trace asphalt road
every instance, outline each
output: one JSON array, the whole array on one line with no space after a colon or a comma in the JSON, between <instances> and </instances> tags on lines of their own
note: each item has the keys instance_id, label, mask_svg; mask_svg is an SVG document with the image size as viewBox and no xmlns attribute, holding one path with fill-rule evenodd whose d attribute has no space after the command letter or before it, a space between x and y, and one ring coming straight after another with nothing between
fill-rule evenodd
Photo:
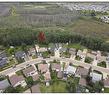
<instances>
[{"instance_id":1,"label":"asphalt road","mask_svg":"<svg viewBox=\"0 0 109 95\"><path fill-rule=\"evenodd\" d=\"M92 69L97 70L101 72L107 73L108 75L109 71L109 68L105 68L97 66L94 66L90 64L83 62L71 59L72 58L63 58L59 57L61 58L52 57L51 58L47 58L45 59L41 58L33 59L29 61L27 61L23 63L19 64L14 68L12 67L3 71L0 72L0 75L8 75L14 73L27 67L28 65L29 63L29 65L36 64L42 62L42 60L46 60L47 62L52 61L55 59L65 62L70 62L75 65L78 66L82 66L86 68L88 68L92 67Z\"/></svg>"}]
</instances>

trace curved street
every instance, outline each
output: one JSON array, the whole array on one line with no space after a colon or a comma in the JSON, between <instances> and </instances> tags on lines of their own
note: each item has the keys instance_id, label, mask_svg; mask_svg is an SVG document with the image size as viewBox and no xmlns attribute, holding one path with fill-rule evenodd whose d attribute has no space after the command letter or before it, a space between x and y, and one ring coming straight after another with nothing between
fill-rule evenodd
<instances>
[{"instance_id":1,"label":"curved street","mask_svg":"<svg viewBox=\"0 0 109 95\"><path fill-rule=\"evenodd\" d=\"M50 57L52 58L45 58L47 59L39 58L30 60L20 64L16 65L16 67L14 68L12 67L3 71L0 72L0 75L8 75L12 73L14 73L20 70L22 70L22 69L27 67L27 65L31 65L39 63L43 60L46 60L46 62L53 61L54 59L59 60L63 62L69 62L77 66L82 66L86 68L88 68L92 67L93 70L95 70L99 71L103 73L107 73L108 74L109 73L109 69L107 68L100 67L98 66L94 66L91 64L90 64L83 62L71 59L72 58L64 58L58 57L60 58L54 57Z\"/></svg>"}]
</instances>

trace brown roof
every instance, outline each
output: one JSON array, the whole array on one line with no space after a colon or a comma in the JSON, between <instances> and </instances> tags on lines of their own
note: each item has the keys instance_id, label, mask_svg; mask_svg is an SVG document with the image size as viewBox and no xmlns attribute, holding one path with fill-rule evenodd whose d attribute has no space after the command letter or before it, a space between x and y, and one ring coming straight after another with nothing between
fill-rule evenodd
<instances>
[{"instance_id":1,"label":"brown roof","mask_svg":"<svg viewBox=\"0 0 109 95\"><path fill-rule=\"evenodd\" d=\"M39 79L39 76L40 75L36 74L32 76L34 82L35 81Z\"/></svg>"},{"instance_id":2,"label":"brown roof","mask_svg":"<svg viewBox=\"0 0 109 95\"><path fill-rule=\"evenodd\" d=\"M62 78L63 76L63 72L59 71L57 74L58 79L59 78Z\"/></svg>"},{"instance_id":3,"label":"brown roof","mask_svg":"<svg viewBox=\"0 0 109 95\"><path fill-rule=\"evenodd\" d=\"M47 81L51 80L50 72L49 71L45 73L44 76L45 81Z\"/></svg>"},{"instance_id":4,"label":"brown roof","mask_svg":"<svg viewBox=\"0 0 109 95\"><path fill-rule=\"evenodd\" d=\"M104 86L109 86L109 77L107 78L104 80L103 79Z\"/></svg>"},{"instance_id":5,"label":"brown roof","mask_svg":"<svg viewBox=\"0 0 109 95\"><path fill-rule=\"evenodd\" d=\"M79 85L86 86L87 83L85 78L80 78L79 83Z\"/></svg>"},{"instance_id":6,"label":"brown roof","mask_svg":"<svg viewBox=\"0 0 109 95\"><path fill-rule=\"evenodd\" d=\"M85 76L88 75L89 70L85 68L81 67L78 67L76 71L76 74L81 76Z\"/></svg>"},{"instance_id":7,"label":"brown roof","mask_svg":"<svg viewBox=\"0 0 109 95\"><path fill-rule=\"evenodd\" d=\"M32 66L28 67L23 70L24 75L27 76L27 74L33 72L31 71L35 71L35 68Z\"/></svg>"},{"instance_id":8,"label":"brown roof","mask_svg":"<svg viewBox=\"0 0 109 95\"><path fill-rule=\"evenodd\" d=\"M40 88L39 84L32 86L31 89L32 93L40 93Z\"/></svg>"},{"instance_id":9,"label":"brown roof","mask_svg":"<svg viewBox=\"0 0 109 95\"><path fill-rule=\"evenodd\" d=\"M48 70L48 64L38 64L38 70L42 72L41 73L47 72Z\"/></svg>"},{"instance_id":10,"label":"brown roof","mask_svg":"<svg viewBox=\"0 0 109 95\"><path fill-rule=\"evenodd\" d=\"M15 85L20 81L21 81L25 80L23 76L21 75L19 76L15 74L15 75L10 76L9 79L13 87Z\"/></svg>"},{"instance_id":11,"label":"brown roof","mask_svg":"<svg viewBox=\"0 0 109 95\"><path fill-rule=\"evenodd\" d=\"M52 70L57 70L61 71L61 65L59 64L54 63L53 65L52 63Z\"/></svg>"}]
</instances>

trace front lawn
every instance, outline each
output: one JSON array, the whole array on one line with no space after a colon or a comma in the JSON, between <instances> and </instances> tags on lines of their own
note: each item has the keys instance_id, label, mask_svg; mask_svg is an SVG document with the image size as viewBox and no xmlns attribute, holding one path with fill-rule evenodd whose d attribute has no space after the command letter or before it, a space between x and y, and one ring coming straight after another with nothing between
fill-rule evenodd
<instances>
[{"instance_id":1,"label":"front lawn","mask_svg":"<svg viewBox=\"0 0 109 95\"><path fill-rule=\"evenodd\" d=\"M66 93L67 92L66 87L66 82L62 81L57 81L59 82L54 82L54 83L47 87L46 85L42 83L40 84L40 88L42 93Z\"/></svg>"},{"instance_id":2,"label":"front lawn","mask_svg":"<svg viewBox=\"0 0 109 95\"><path fill-rule=\"evenodd\" d=\"M91 64L91 62L94 60L92 58L88 57L86 57L85 60L85 62Z\"/></svg>"},{"instance_id":3,"label":"front lawn","mask_svg":"<svg viewBox=\"0 0 109 95\"><path fill-rule=\"evenodd\" d=\"M104 93L109 93L109 88L104 88Z\"/></svg>"},{"instance_id":4,"label":"front lawn","mask_svg":"<svg viewBox=\"0 0 109 95\"><path fill-rule=\"evenodd\" d=\"M107 62L103 61L102 62L97 64L97 66L103 67L106 68L106 63Z\"/></svg>"}]
</instances>

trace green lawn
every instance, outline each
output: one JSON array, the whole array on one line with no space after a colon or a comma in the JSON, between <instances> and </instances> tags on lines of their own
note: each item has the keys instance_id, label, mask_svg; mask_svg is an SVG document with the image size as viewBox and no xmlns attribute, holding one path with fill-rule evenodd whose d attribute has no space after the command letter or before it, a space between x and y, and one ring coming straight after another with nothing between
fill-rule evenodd
<instances>
[{"instance_id":1,"label":"green lawn","mask_svg":"<svg viewBox=\"0 0 109 95\"><path fill-rule=\"evenodd\" d=\"M86 47L81 45L82 44L77 43L79 44L75 43L73 44L69 44L68 47L71 48L80 49L81 50L86 49Z\"/></svg>"},{"instance_id":2,"label":"green lawn","mask_svg":"<svg viewBox=\"0 0 109 95\"><path fill-rule=\"evenodd\" d=\"M47 87L47 86L44 85L46 84L41 84L40 87L42 93L66 93L67 92L66 87L66 83L62 81L57 81L59 82L56 82L51 85Z\"/></svg>"},{"instance_id":3,"label":"green lawn","mask_svg":"<svg viewBox=\"0 0 109 95\"><path fill-rule=\"evenodd\" d=\"M104 93L109 93L109 88L104 88Z\"/></svg>"},{"instance_id":4,"label":"green lawn","mask_svg":"<svg viewBox=\"0 0 109 95\"><path fill-rule=\"evenodd\" d=\"M107 62L103 61L102 62L97 64L97 66L103 67L106 68L106 63Z\"/></svg>"}]
</instances>

